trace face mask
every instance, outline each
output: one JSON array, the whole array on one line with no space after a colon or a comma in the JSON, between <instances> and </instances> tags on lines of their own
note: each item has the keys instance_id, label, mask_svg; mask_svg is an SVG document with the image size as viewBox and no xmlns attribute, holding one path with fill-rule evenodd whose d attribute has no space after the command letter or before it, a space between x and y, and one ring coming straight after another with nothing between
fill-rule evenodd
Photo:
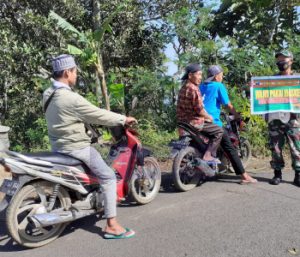
<instances>
[{"instance_id":1,"label":"face mask","mask_svg":"<svg viewBox=\"0 0 300 257\"><path fill-rule=\"evenodd\" d=\"M280 61L275 64L277 65L279 70L282 71L288 70L287 69L291 66L287 63L289 62L284 61Z\"/></svg>"}]
</instances>

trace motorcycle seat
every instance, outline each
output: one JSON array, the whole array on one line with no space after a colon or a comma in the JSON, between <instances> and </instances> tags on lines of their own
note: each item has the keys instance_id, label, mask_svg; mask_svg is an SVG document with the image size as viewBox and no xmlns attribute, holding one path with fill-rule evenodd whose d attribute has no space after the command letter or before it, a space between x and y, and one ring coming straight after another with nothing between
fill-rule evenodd
<instances>
[{"instance_id":1,"label":"motorcycle seat","mask_svg":"<svg viewBox=\"0 0 300 257\"><path fill-rule=\"evenodd\" d=\"M178 127L182 128L187 131L192 132L195 134L200 134L201 132L194 127L188 123L184 122L178 122Z\"/></svg>"},{"instance_id":2,"label":"motorcycle seat","mask_svg":"<svg viewBox=\"0 0 300 257\"><path fill-rule=\"evenodd\" d=\"M28 153L22 154L29 157L39 160L47 161L52 163L65 165L70 166L74 166L83 165L83 162L75 158L65 154L48 152L39 152L37 153Z\"/></svg>"},{"instance_id":3,"label":"motorcycle seat","mask_svg":"<svg viewBox=\"0 0 300 257\"><path fill-rule=\"evenodd\" d=\"M196 128L190 124L185 122L178 122L178 127L183 129L188 132L194 136L201 137L204 141L209 140L209 138L204 132L200 131Z\"/></svg>"}]
</instances>

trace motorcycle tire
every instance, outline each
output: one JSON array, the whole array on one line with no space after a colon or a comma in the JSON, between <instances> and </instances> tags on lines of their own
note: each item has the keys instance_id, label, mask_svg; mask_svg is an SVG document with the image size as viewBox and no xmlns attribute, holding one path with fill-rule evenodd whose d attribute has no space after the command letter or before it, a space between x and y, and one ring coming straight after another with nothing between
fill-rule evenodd
<instances>
[{"instance_id":1,"label":"motorcycle tire","mask_svg":"<svg viewBox=\"0 0 300 257\"><path fill-rule=\"evenodd\" d=\"M149 177L150 181L141 179L139 177L138 171L134 170L129 186L130 194L129 192L130 200L138 204L143 205L148 203L152 201L157 195L160 189L161 181L161 171L158 163L155 158L151 157L146 157L144 160L144 168L146 171Z\"/></svg>"},{"instance_id":2,"label":"motorcycle tire","mask_svg":"<svg viewBox=\"0 0 300 257\"><path fill-rule=\"evenodd\" d=\"M188 191L196 187L200 181L201 177L200 171L195 169L192 164L194 160L194 158L199 157L200 157L200 154L198 150L192 147L188 147L183 149L182 149L175 158L173 164L172 171L172 175L174 183L176 189L182 192Z\"/></svg>"},{"instance_id":3,"label":"motorcycle tire","mask_svg":"<svg viewBox=\"0 0 300 257\"><path fill-rule=\"evenodd\" d=\"M9 234L18 244L28 248L34 248L43 246L55 240L64 230L68 223L64 223L41 228L36 228L28 221L28 217L38 213L44 213L50 196L53 191L53 183L45 181L37 181L39 182L34 182L25 186L14 196L7 209L6 216L6 223ZM55 203L54 208L62 208L66 210L71 206L71 201L68 192L62 187L60 187L58 193Z\"/></svg>"},{"instance_id":4,"label":"motorcycle tire","mask_svg":"<svg viewBox=\"0 0 300 257\"><path fill-rule=\"evenodd\" d=\"M242 137L241 140L241 145L240 154L241 160L243 164L244 168L247 168L248 164L249 165L251 158L252 155L250 142L246 139ZM243 156L242 158L242 154L243 152Z\"/></svg>"}]
</instances>

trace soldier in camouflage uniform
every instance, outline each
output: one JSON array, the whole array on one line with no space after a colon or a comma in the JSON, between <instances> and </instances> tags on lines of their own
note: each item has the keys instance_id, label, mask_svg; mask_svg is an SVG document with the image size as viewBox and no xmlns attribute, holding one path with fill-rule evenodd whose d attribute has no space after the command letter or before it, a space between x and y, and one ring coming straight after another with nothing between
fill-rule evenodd
<instances>
[{"instance_id":1,"label":"soldier in camouflage uniform","mask_svg":"<svg viewBox=\"0 0 300 257\"><path fill-rule=\"evenodd\" d=\"M282 177L282 173L281 171L284 166L284 160L282 154L282 150L286 141L287 141L290 147L291 156L292 160L292 166L295 172L294 184L300 188L300 121L299 114L278 112L274 113L267 114L265 118L268 123L269 136L270 142L270 149L272 153L272 159L270 163L272 168L274 169L274 177L270 180L270 184L275 185L281 184ZM292 69L293 57L292 53L286 50L282 50L275 55L276 60L276 64L278 67L280 72L276 75L282 76L293 75Z\"/></svg>"}]
</instances>

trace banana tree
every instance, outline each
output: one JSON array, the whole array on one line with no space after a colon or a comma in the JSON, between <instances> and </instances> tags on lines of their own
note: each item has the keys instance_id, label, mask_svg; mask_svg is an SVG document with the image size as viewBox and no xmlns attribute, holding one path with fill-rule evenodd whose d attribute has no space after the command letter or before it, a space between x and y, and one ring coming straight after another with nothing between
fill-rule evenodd
<instances>
[{"instance_id":1,"label":"banana tree","mask_svg":"<svg viewBox=\"0 0 300 257\"><path fill-rule=\"evenodd\" d=\"M101 50L104 40L104 33L112 31L110 24L115 16L123 9L125 5L124 4L119 6L116 10L109 15L95 31L89 30L81 32L65 19L57 14L53 11L50 11L49 18L56 21L58 26L63 30L69 33L71 33L76 40L72 40L77 42L77 45L72 44L68 44L67 49L70 54L79 56L84 62L86 66L94 68L98 83L100 82L101 91L103 96L106 109L110 111L110 104L109 97L107 91L107 87L103 65Z\"/></svg>"}]
</instances>

